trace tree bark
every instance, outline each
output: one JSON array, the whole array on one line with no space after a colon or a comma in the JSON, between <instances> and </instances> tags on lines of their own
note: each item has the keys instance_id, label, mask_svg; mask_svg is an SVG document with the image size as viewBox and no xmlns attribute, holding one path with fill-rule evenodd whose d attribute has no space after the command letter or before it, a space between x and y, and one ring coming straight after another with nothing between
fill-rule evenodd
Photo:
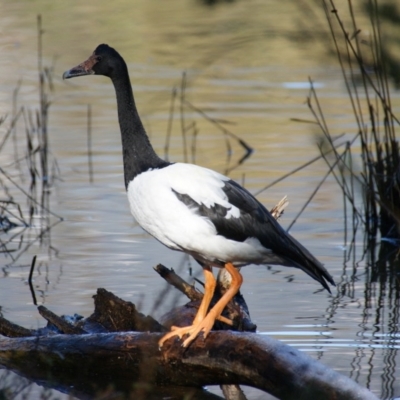
<instances>
[{"instance_id":1,"label":"tree bark","mask_svg":"<svg viewBox=\"0 0 400 400\"><path fill-rule=\"evenodd\" d=\"M83 386L80 390L92 395L104 389L111 384L120 390L131 391L133 382L138 382L142 385L168 385L202 387L206 385L235 384L253 386L271 394L279 399L292 400L322 399L327 400L377 400L376 396L350 379L331 370L307 355L274 339L266 337L262 338L252 333L241 333L223 331L210 333L205 342L200 336L187 348L183 348L179 340L166 342L160 351L157 341L162 337L162 333L103 333L79 335L59 335L23 338L0 338L0 364L36 381L50 380L62 387L79 386L79 382L83 382Z\"/></svg>"}]
</instances>

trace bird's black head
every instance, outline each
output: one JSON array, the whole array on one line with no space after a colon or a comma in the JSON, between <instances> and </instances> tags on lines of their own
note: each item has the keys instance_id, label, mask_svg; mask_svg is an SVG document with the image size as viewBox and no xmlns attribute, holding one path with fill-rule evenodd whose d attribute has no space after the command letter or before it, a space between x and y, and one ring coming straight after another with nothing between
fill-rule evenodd
<instances>
[{"instance_id":1,"label":"bird's black head","mask_svg":"<svg viewBox=\"0 0 400 400\"><path fill-rule=\"evenodd\" d=\"M63 73L63 79L67 79L79 76L90 75L103 75L112 78L115 73L121 68L126 69L126 64L122 58L116 50L106 44L100 44L94 51L92 55L85 61L77 66Z\"/></svg>"}]
</instances>

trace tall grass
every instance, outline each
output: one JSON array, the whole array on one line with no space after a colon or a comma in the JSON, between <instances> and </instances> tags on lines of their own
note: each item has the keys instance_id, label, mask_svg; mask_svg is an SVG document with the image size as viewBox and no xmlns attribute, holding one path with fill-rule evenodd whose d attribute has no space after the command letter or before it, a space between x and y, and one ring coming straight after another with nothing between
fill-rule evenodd
<instances>
[{"instance_id":1,"label":"tall grass","mask_svg":"<svg viewBox=\"0 0 400 400\"><path fill-rule=\"evenodd\" d=\"M333 138L323 113L323 108L318 100L317 94L312 84L308 101L308 105L324 137L324 145L321 150L331 149L334 158L324 157L329 166L336 165L335 177L343 193L345 211L352 214L353 228L360 224L364 226L368 243L377 236L398 246L400 237L400 166L399 145L396 137L399 121L392 109L390 93L391 84L388 74L388 66L382 41L382 35L377 2L373 0L369 0L370 24L368 28L372 33L368 42L363 35L363 30L358 26L352 2L348 2L349 23L345 24L333 0L324 0L323 5L335 51L341 70L357 129L352 138L347 143L344 150L339 152L333 144ZM359 188L361 188L362 202L358 202ZM361 165L361 171L357 171L356 165ZM361 150L358 154L358 146Z\"/></svg>"},{"instance_id":2,"label":"tall grass","mask_svg":"<svg viewBox=\"0 0 400 400\"><path fill-rule=\"evenodd\" d=\"M333 319L344 297L357 301L362 309L362 321L357 321L358 327L357 338L363 336L385 338L387 346L383 370L376 370L374 357L379 353L371 350L364 375L368 386L378 371L382 379L381 398L393 398L395 390L394 377L397 373L396 366L397 348L391 345L397 336L400 319L400 282L398 278L400 239L400 161L398 137L399 121L393 110L390 91L399 83L392 73L393 60L385 48L380 17L381 11L376 0L366 0L364 10L368 9L369 25L365 26L359 25L353 2L349 0L347 10L338 10L333 0L322 0L323 7L332 40L334 52L338 61L347 93L349 107L354 115L355 128L350 138L340 148L334 142L334 137L324 116L323 105L319 100L312 81L307 103L324 138L319 143L320 151L343 194L343 205L345 217L345 258L337 295L332 300L327 314ZM364 234L363 264L356 254L356 243L360 232ZM362 377L357 369L361 356L356 352L350 377L358 381ZM346 266L348 261L352 261L351 267ZM366 35L366 30L372 34Z\"/></svg>"},{"instance_id":3,"label":"tall grass","mask_svg":"<svg viewBox=\"0 0 400 400\"><path fill-rule=\"evenodd\" d=\"M36 108L19 104L19 93L23 81L18 82L13 94L11 117L5 116L0 119L0 125L3 129L4 133L0 140L0 152L10 152L11 146L14 156L14 161L0 167L0 233L0 251L10 258L12 263L18 260L20 256L36 242L46 246L51 250L51 245L49 232L54 224L59 222L63 219L51 211L49 202L51 187L58 174L58 167L55 158L51 157L49 142L49 130L48 119L51 103L53 67L44 66L42 38L43 34L41 15L37 19L38 49L38 107ZM19 144L25 142L25 147Z\"/></svg>"}]
</instances>

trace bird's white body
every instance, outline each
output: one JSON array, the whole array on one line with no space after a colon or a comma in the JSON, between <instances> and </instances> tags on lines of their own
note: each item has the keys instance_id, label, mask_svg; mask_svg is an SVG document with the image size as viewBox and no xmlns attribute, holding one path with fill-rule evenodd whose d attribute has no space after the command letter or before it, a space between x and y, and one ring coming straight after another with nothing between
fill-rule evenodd
<instances>
[{"instance_id":1,"label":"bird's white body","mask_svg":"<svg viewBox=\"0 0 400 400\"><path fill-rule=\"evenodd\" d=\"M208 263L213 263L217 261L230 262L237 266L253 263L273 262L271 258L271 251L263 246L257 238L249 238L243 242L228 239L218 234L214 225L209 218L199 215L195 208L189 207L177 198L175 192L187 195L197 203L204 205L209 208L218 205L228 209L225 219L240 218L240 210L229 202L226 195L222 189L225 183L229 178L212 170L190 164L176 163L165 168L149 170L138 175L128 184L127 193L131 211L134 217L143 229L169 248L192 254L195 258Z\"/></svg>"}]
</instances>

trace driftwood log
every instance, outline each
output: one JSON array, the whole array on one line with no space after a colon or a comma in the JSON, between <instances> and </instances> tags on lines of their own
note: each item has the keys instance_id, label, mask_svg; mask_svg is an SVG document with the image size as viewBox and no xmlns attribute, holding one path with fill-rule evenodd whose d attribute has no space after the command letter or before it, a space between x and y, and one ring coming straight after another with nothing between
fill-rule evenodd
<instances>
[{"instance_id":1,"label":"driftwood log","mask_svg":"<svg viewBox=\"0 0 400 400\"><path fill-rule=\"evenodd\" d=\"M222 399L201 389L205 385L222 385L228 399L245 399L237 385L246 385L258 388L280 399L377 400L374 395L348 378L335 372L301 352L274 339L247 332L212 331L205 342L200 336L187 348L182 348L180 340L169 340L160 351L157 343L166 328L152 318L138 313L134 304L122 300L103 289L99 289L95 296L95 311L87 320L79 317L66 319L57 316L41 305L38 310L49 322L48 327L35 331L21 328L4 319L0 319L0 334L12 337L0 337L0 365L45 386L55 388L83 399L104 398L109 394L120 393L121 398L149 399L167 397L173 399ZM197 300L172 313L179 318L172 319L171 314L166 318L170 323L183 324L195 314ZM244 313L245 306L232 305L232 313ZM191 296L198 297L198 292L185 286ZM174 279L178 279L173 272L169 271ZM165 273L164 267L158 266Z\"/></svg>"},{"instance_id":2,"label":"driftwood log","mask_svg":"<svg viewBox=\"0 0 400 400\"><path fill-rule=\"evenodd\" d=\"M158 347L157 342L163 334L130 332L120 333L103 333L83 335L60 335L12 339L6 338L0 340L0 363L10 369L37 382L57 382L57 386L63 388L73 387L81 393L92 396L105 390L112 384L120 391L129 392L135 382L143 386L184 386L199 387L207 385L234 384L253 386L265 391L280 399L308 400L312 399L373 400L377 399L374 395L351 380L327 368L303 353L271 338L261 338L253 333L211 332L205 343L200 337L187 349L182 348L178 342L166 343L161 351Z\"/></svg>"}]
</instances>

